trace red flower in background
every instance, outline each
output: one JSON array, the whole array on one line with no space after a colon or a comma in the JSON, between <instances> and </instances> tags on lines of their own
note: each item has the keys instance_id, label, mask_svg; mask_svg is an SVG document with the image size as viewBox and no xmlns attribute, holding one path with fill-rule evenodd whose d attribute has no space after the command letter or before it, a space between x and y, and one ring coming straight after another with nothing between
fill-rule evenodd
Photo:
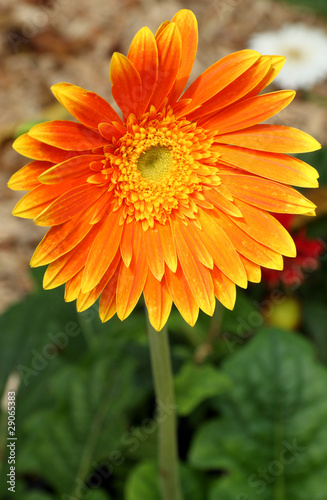
<instances>
[{"instance_id":1,"label":"red flower in background","mask_svg":"<svg viewBox=\"0 0 327 500\"><path fill-rule=\"evenodd\" d=\"M297 256L294 258L284 257L284 269L281 271L270 269L262 268L262 279L271 287L277 286L280 282L287 287L291 288L300 286L306 278L307 274L312 272L318 269L320 265L320 258L324 251L325 246L321 240L307 237L307 229L304 227L296 231L294 229L294 223L295 215L291 214L277 214L273 214L276 219L280 221L285 228L291 233L297 249Z\"/></svg>"}]
</instances>

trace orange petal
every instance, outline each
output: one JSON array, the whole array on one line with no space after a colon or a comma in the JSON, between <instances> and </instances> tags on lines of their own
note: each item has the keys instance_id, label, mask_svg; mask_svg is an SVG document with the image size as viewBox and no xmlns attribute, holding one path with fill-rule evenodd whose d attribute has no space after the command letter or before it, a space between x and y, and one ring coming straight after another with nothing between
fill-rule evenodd
<instances>
[{"instance_id":1,"label":"orange petal","mask_svg":"<svg viewBox=\"0 0 327 500\"><path fill-rule=\"evenodd\" d=\"M42 226L52 226L61 224L79 215L80 213L89 208L99 199L102 194L107 191L107 187L95 187L94 185L84 184L75 187L69 190L60 196L42 211L34 220L35 224Z\"/></svg>"},{"instance_id":2,"label":"orange petal","mask_svg":"<svg viewBox=\"0 0 327 500\"><path fill-rule=\"evenodd\" d=\"M140 75L130 60L122 54L115 52L112 57L110 68L110 79L112 83L112 94L117 104L122 111L125 120L131 112L137 117L139 116L141 99L142 99L142 85Z\"/></svg>"},{"instance_id":3,"label":"orange petal","mask_svg":"<svg viewBox=\"0 0 327 500\"><path fill-rule=\"evenodd\" d=\"M110 286L110 280L112 285L116 290L117 278L116 281L112 281L115 272L120 263L121 259L120 253L121 252L117 251L116 255L110 264L105 274L96 287L93 288L90 292L84 293L80 292L77 298L77 302L76 306L78 312L82 312L92 306L96 301L105 288Z\"/></svg>"},{"instance_id":4,"label":"orange petal","mask_svg":"<svg viewBox=\"0 0 327 500\"><path fill-rule=\"evenodd\" d=\"M296 254L296 249L292 238L283 226L273 216L268 213L241 201L242 200L234 199L235 203L239 208L243 214L243 218L234 218L233 222L254 239L262 244L267 246L277 252L290 257L294 257Z\"/></svg>"},{"instance_id":5,"label":"orange petal","mask_svg":"<svg viewBox=\"0 0 327 500\"><path fill-rule=\"evenodd\" d=\"M128 58L132 63L138 72L142 82L142 94L139 113L144 113L149 103L157 83L158 73L158 53L155 38L153 34L148 27L144 27L135 35L128 53Z\"/></svg>"},{"instance_id":6,"label":"orange petal","mask_svg":"<svg viewBox=\"0 0 327 500\"><path fill-rule=\"evenodd\" d=\"M302 187L317 187L318 172L314 168L302 161L296 158L282 154L276 153L269 153L231 146L219 145L214 145L213 150L220 153L219 161L268 179L270 179L285 184Z\"/></svg>"},{"instance_id":7,"label":"orange petal","mask_svg":"<svg viewBox=\"0 0 327 500\"><path fill-rule=\"evenodd\" d=\"M77 299L78 296L80 291L81 281L83 273L83 269L81 269L77 274L66 283L65 290L65 296L64 298L66 302L70 302Z\"/></svg>"},{"instance_id":8,"label":"orange petal","mask_svg":"<svg viewBox=\"0 0 327 500\"><path fill-rule=\"evenodd\" d=\"M163 254L163 251L161 247L160 236L157 227L150 228L143 233L144 242L144 247L147 260L150 269L155 278L160 281L164 274L165 266Z\"/></svg>"},{"instance_id":9,"label":"orange petal","mask_svg":"<svg viewBox=\"0 0 327 500\"><path fill-rule=\"evenodd\" d=\"M185 87L191 72L195 60L198 43L198 29L197 20L193 12L187 9L182 9L176 13L172 20L176 25L181 37L181 47L182 49L180 66L177 73L175 83L170 101L175 102L179 97Z\"/></svg>"},{"instance_id":10,"label":"orange petal","mask_svg":"<svg viewBox=\"0 0 327 500\"><path fill-rule=\"evenodd\" d=\"M191 291L187 281L183 272L179 264L175 274L166 266L165 274L166 282L171 296L177 308L182 316L189 325L194 326L198 317L199 307Z\"/></svg>"},{"instance_id":11,"label":"orange petal","mask_svg":"<svg viewBox=\"0 0 327 500\"><path fill-rule=\"evenodd\" d=\"M298 129L285 126L261 124L228 134L223 134L215 137L215 142L239 146L256 150L280 153L301 153L318 150L322 146L312 136Z\"/></svg>"},{"instance_id":12,"label":"orange petal","mask_svg":"<svg viewBox=\"0 0 327 500\"><path fill-rule=\"evenodd\" d=\"M163 30L156 39L158 51L158 59L159 63L157 84L151 99L151 104L158 110L174 85L177 74L179 69L181 57L181 37L178 29L175 23L169 23Z\"/></svg>"},{"instance_id":13,"label":"orange petal","mask_svg":"<svg viewBox=\"0 0 327 500\"><path fill-rule=\"evenodd\" d=\"M109 103L95 93L86 90L78 86L67 83L59 83L52 86L51 89L53 93L60 103L80 122L90 128L97 129L100 122L122 121L119 116Z\"/></svg>"},{"instance_id":14,"label":"orange petal","mask_svg":"<svg viewBox=\"0 0 327 500\"><path fill-rule=\"evenodd\" d=\"M35 218L45 209L57 198L61 196L65 192L75 186L72 181L69 183L64 185L62 184L54 186L47 186L42 184L35 188L24 196L16 205L12 213L16 216L24 218Z\"/></svg>"},{"instance_id":15,"label":"orange petal","mask_svg":"<svg viewBox=\"0 0 327 500\"><path fill-rule=\"evenodd\" d=\"M259 265L274 269L283 269L283 261L281 255L262 243L260 243L254 239L243 230L235 224L235 219L232 220L221 211L215 209L214 217L217 224L220 225L231 241L239 255L239 257L244 256L253 262ZM243 260L242 263L244 267Z\"/></svg>"},{"instance_id":16,"label":"orange petal","mask_svg":"<svg viewBox=\"0 0 327 500\"><path fill-rule=\"evenodd\" d=\"M229 200L218 191L216 189L212 189L206 188L203 192L206 199L213 205L222 210L226 213L235 217L241 217L242 215L239 209Z\"/></svg>"},{"instance_id":17,"label":"orange petal","mask_svg":"<svg viewBox=\"0 0 327 500\"><path fill-rule=\"evenodd\" d=\"M36 160L28 164L16 172L12 176L8 182L8 187L13 190L29 190L33 189L41 184L38 178L41 174L48 170L54 165L52 162L40 161Z\"/></svg>"},{"instance_id":18,"label":"orange petal","mask_svg":"<svg viewBox=\"0 0 327 500\"><path fill-rule=\"evenodd\" d=\"M195 258L205 266L210 269L212 269L214 264L212 255L204 244L199 234L198 228L196 228L191 222L186 227L181 220L176 218L173 224L175 238L175 242L181 236L187 245L191 250Z\"/></svg>"},{"instance_id":19,"label":"orange petal","mask_svg":"<svg viewBox=\"0 0 327 500\"><path fill-rule=\"evenodd\" d=\"M43 280L43 287L46 289L52 289L65 283L76 275L84 266L95 235L97 231L94 227L83 240L73 249L49 265L45 273Z\"/></svg>"},{"instance_id":20,"label":"orange petal","mask_svg":"<svg viewBox=\"0 0 327 500\"><path fill-rule=\"evenodd\" d=\"M172 300L164 278L160 281L157 280L149 270L143 292L150 322L157 331L161 330L167 321L172 307Z\"/></svg>"},{"instance_id":21,"label":"orange petal","mask_svg":"<svg viewBox=\"0 0 327 500\"><path fill-rule=\"evenodd\" d=\"M211 277L210 272L199 260L192 246L190 246L185 238L185 231L180 227L184 224L176 219L171 221L174 234L178 258L182 269L191 291L200 308L209 315L213 314L215 306L213 283Z\"/></svg>"},{"instance_id":22,"label":"orange petal","mask_svg":"<svg viewBox=\"0 0 327 500\"><path fill-rule=\"evenodd\" d=\"M264 59L264 57L260 57L255 63L242 74L210 99L204 103L201 107L188 116L188 119L193 120L212 112L216 112L240 99L245 96L256 86L258 82L262 81L271 66L270 62Z\"/></svg>"},{"instance_id":23,"label":"orange petal","mask_svg":"<svg viewBox=\"0 0 327 500\"><path fill-rule=\"evenodd\" d=\"M99 307L99 313L101 321L105 322L112 318L116 311L116 292L119 272L120 270L120 266L118 266L115 272L103 291L101 295Z\"/></svg>"},{"instance_id":24,"label":"orange petal","mask_svg":"<svg viewBox=\"0 0 327 500\"><path fill-rule=\"evenodd\" d=\"M183 99L191 98L192 102L180 113L184 115L189 113L214 96L237 78L256 62L259 58L260 54L252 50L242 50L226 56L211 66L196 79L186 91L183 95Z\"/></svg>"},{"instance_id":25,"label":"orange petal","mask_svg":"<svg viewBox=\"0 0 327 500\"><path fill-rule=\"evenodd\" d=\"M124 226L123 232L120 243L120 249L122 258L124 263L126 267L129 267L132 257L133 249L132 244L134 232L134 228L135 226L133 222L129 222L131 223L125 223Z\"/></svg>"},{"instance_id":26,"label":"orange petal","mask_svg":"<svg viewBox=\"0 0 327 500\"><path fill-rule=\"evenodd\" d=\"M247 285L246 273L238 255L231 241L224 231L215 221L211 214L211 210L208 214L205 210L200 210L197 216L203 230L199 230L199 234L207 248L213 257L215 264L224 274L241 287L246 287Z\"/></svg>"},{"instance_id":27,"label":"orange petal","mask_svg":"<svg viewBox=\"0 0 327 500\"><path fill-rule=\"evenodd\" d=\"M104 146L108 143L99 133L93 130L89 129L83 125L78 123L61 120L56 120L35 125L28 131L29 136L51 146L56 146L62 149L70 151L83 151L98 147L99 146Z\"/></svg>"},{"instance_id":28,"label":"orange petal","mask_svg":"<svg viewBox=\"0 0 327 500\"><path fill-rule=\"evenodd\" d=\"M259 283L261 280L261 269L259 265L253 262L242 255L240 253L240 257L247 274L247 277L248 281L255 283Z\"/></svg>"},{"instance_id":29,"label":"orange petal","mask_svg":"<svg viewBox=\"0 0 327 500\"><path fill-rule=\"evenodd\" d=\"M39 180L44 184L55 184L67 181L88 173L92 172L90 168L90 163L94 161L100 161L105 157L102 155L81 155L72 158L56 165L54 167L47 169L44 173L39 176Z\"/></svg>"},{"instance_id":30,"label":"orange petal","mask_svg":"<svg viewBox=\"0 0 327 500\"><path fill-rule=\"evenodd\" d=\"M177 266L177 256L175 244L172 233L169 223L164 224L166 225L159 224L155 222L154 228L157 228L160 239L161 246L165 262L171 270L172 272L176 272Z\"/></svg>"},{"instance_id":31,"label":"orange petal","mask_svg":"<svg viewBox=\"0 0 327 500\"><path fill-rule=\"evenodd\" d=\"M111 262L115 256L119 246L123 229L123 225L119 225L121 214L121 209L110 213L104 221L95 238L86 263L82 283L82 292L85 293L93 289L100 281L107 270Z\"/></svg>"},{"instance_id":32,"label":"orange petal","mask_svg":"<svg viewBox=\"0 0 327 500\"><path fill-rule=\"evenodd\" d=\"M271 67L267 74L262 81L257 84L249 93L246 98L257 95L273 81L284 66L286 59L284 56L261 56L264 58L268 58L271 64Z\"/></svg>"},{"instance_id":33,"label":"orange petal","mask_svg":"<svg viewBox=\"0 0 327 500\"><path fill-rule=\"evenodd\" d=\"M224 134L252 126L265 120L273 116L290 104L295 95L295 91L285 90L252 97L230 106L226 109L219 112L211 118L204 118L199 121L199 125L207 129L215 131L218 134Z\"/></svg>"},{"instance_id":34,"label":"orange petal","mask_svg":"<svg viewBox=\"0 0 327 500\"><path fill-rule=\"evenodd\" d=\"M133 242L132 241L133 253L129 268L122 262L120 269L118 280L116 301L118 317L123 321L130 314L135 307L143 290L145 282L147 278L148 270L142 235L143 231L141 223L135 223Z\"/></svg>"},{"instance_id":35,"label":"orange petal","mask_svg":"<svg viewBox=\"0 0 327 500\"><path fill-rule=\"evenodd\" d=\"M225 274L220 271L215 265L212 272L212 276L214 287L214 291L215 295L220 302L226 307L231 310L233 309L235 304L236 298L236 288L235 283L228 278Z\"/></svg>"},{"instance_id":36,"label":"orange petal","mask_svg":"<svg viewBox=\"0 0 327 500\"><path fill-rule=\"evenodd\" d=\"M106 139L111 142L114 138L117 140L123 136L126 132L126 130L123 125L121 125L117 122L113 122L111 123L100 123L98 127L98 129L101 135Z\"/></svg>"},{"instance_id":37,"label":"orange petal","mask_svg":"<svg viewBox=\"0 0 327 500\"><path fill-rule=\"evenodd\" d=\"M56 147L50 146L40 141L33 138L26 133L17 138L12 145L13 149L22 155L36 160L40 160L49 161L55 163L63 162L64 161L75 156L79 155L79 153L75 151L68 152L63 150Z\"/></svg>"},{"instance_id":38,"label":"orange petal","mask_svg":"<svg viewBox=\"0 0 327 500\"><path fill-rule=\"evenodd\" d=\"M260 177L240 174L229 174L219 173L220 177L226 187L233 196L249 204L270 212L283 213L304 214L311 210L314 210L316 206L310 201L294 189Z\"/></svg>"},{"instance_id":39,"label":"orange petal","mask_svg":"<svg viewBox=\"0 0 327 500\"><path fill-rule=\"evenodd\" d=\"M92 210L88 210L75 219L70 220L61 225L52 227L47 233L38 246L35 251L31 261L31 266L36 267L48 264L59 258L63 255L67 253L79 244L92 228L90 221L92 217Z\"/></svg>"}]
</instances>

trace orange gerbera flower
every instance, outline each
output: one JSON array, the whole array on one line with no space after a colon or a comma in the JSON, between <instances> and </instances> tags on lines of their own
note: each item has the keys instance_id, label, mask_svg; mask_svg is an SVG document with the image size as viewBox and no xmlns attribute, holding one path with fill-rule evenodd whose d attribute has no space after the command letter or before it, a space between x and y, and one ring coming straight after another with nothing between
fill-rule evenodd
<instances>
[{"instance_id":1,"label":"orange gerbera flower","mask_svg":"<svg viewBox=\"0 0 327 500\"><path fill-rule=\"evenodd\" d=\"M79 312L90 307L101 294L99 313L104 322L117 313L122 320L130 314L143 291L152 325L159 331L168 318L173 300L186 322L194 325L200 308L212 316L216 297L228 308L234 308L235 284L246 288L247 281L260 282L260 266L282 269L282 255L295 256L295 246L289 234L269 212L311 214L316 206L289 185L317 187L317 172L304 162L283 154L315 150L320 147L316 140L297 129L273 125L257 125L289 105L295 94L289 90L257 95L276 77L285 59L279 56L263 56L252 50L243 50L227 56L210 67L182 94L195 58L198 37L196 17L190 10L181 10L171 20L163 23L155 35L145 26L134 37L127 57L118 53L113 54L110 73L113 97L122 111L122 119L103 98L74 85L62 83L52 86L53 94L79 122L53 121L37 125L16 140L13 148L34 160L13 176L8 185L13 189L32 190L15 206L14 215L32 219L40 226L52 226L36 250L31 262L32 266L49 265L44 278L44 288L49 289L66 283L65 298L68 302L76 299Z\"/></svg>"}]
</instances>

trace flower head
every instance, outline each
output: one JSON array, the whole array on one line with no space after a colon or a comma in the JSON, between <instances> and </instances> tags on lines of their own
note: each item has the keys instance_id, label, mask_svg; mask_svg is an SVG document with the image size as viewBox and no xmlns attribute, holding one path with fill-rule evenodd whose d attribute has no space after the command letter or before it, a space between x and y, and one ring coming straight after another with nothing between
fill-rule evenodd
<instances>
[{"instance_id":1,"label":"flower head","mask_svg":"<svg viewBox=\"0 0 327 500\"><path fill-rule=\"evenodd\" d=\"M260 266L281 270L283 263L282 255L295 256L295 245L284 227L268 212L311 214L316 206L289 185L317 187L317 172L304 162L283 154L310 151L320 147L316 140L297 129L273 125L257 125L288 105L294 97L294 91L282 91L258 96L282 68L284 57L262 55L250 49L231 54L211 66L183 93L194 61L197 47L197 23L192 11L182 10L160 26L155 36L145 26L135 35L127 57L116 52L112 58L110 72L113 96L122 112L122 117L102 98L75 85L60 83L52 87L54 95L79 122L53 121L37 125L16 140L13 148L34 160L14 175L9 182L10 188L30 190L15 207L14 215L33 219L37 225L52 226L37 248L31 262L32 266L48 265L44 278L44 288L49 289L66 283L65 298L68 302L76 299L79 312L89 307L101 296L99 310L101 320L106 321L116 313L122 320L130 314L143 291L151 323L159 331L168 318L173 300L187 322L194 325L200 308L208 314L213 314L216 296L227 308L233 308L235 300L235 284L245 288L248 281L261 281Z\"/></svg>"},{"instance_id":2,"label":"flower head","mask_svg":"<svg viewBox=\"0 0 327 500\"><path fill-rule=\"evenodd\" d=\"M251 49L282 55L286 57L286 63L282 71L276 78L275 83L282 87L288 87L296 89L309 89L317 83L327 77L327 35L320 29L310 27L304 24L287 24L277 31L271 31L255 34L250 38L249 45Z\"/></svg>"}]
</instances>

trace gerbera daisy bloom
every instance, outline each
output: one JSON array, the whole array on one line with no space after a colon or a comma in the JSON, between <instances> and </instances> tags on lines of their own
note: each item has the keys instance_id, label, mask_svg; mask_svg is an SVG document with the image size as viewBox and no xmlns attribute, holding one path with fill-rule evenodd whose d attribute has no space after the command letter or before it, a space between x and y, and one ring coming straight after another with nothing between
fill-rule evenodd
<instances>
[{"instance_id":1,"label":"gerbera daisy bloom","mask_svg":"<svg viewBox=\"0 0 327 500\"><path fill-rule=\"evenodd\" d=\"M194 325L200 308L209 315L213 314L216 298L229 308L234 308L235 286L246 287L248 281L260 282L260 266L282 270L284 256L295 256L295 246L288 232L269 212L311 214L316 206L289 185L317 187L317 171L302 161L283 154L317 150L320 144L304 132L283 126L257 124L280 111L292 101L295 92L289 90L257 95L276 77L285 59L279 56L263 56L252 50L244 50L228 55L211 66L184 91L196 54L198 34L196 18L190 10L181 10L169 21L162 23L155 36L146 26L135 35L127 56L117 53L112 56L110 74L113 96L122 112L122 117L102 98L75 85L60 83L52 87L53 94L79 122L53 121L37 125L13 143L16 151L35 160L13 175L9 183L12 189L30 190L15 207L14 215L33 219L37 225L52 226L37 248L31 262L32 266L49 265L44 276L44 288L49 289L66 283L65 301L77 300L77 309L82 312L100 297L99 314L104 322L116 313L122 321L131 313L143 292L151 323L158 331L166 323L173 301L188 324Z\"/></svg>"},{"instance_id":2,"label":"gerbera daisy bloom","mask_svg":"<svg viewBox=\"0 0 327 500\"><path fill-rule=\"evenodd\" d=\"M308 275L319 268L320 264L320 259L325 249L322 241L316 238L309 238L307 235L307 230L304 226L298 230L294 229L294 222L295 216L291 214L274 214L274 217L281 222L286 229L291 233L297 250L297 254L295 258L286 257L284 260L284 267L282 271L271 269L263 268L262 278L267 283L269 287L273 287L281 283L288 288L298 288L304 281Z\"/></svg>"},{"instance_id":3,"label":"gerbera daisy bloom","mask_svg":"<svg viewBox=\"0 0 327 500\"><path fill-rule=\"evenodd\" d=\"M295 24L286 24L280 30L264 32L255 34L249 39L249 48L255 50L259 49L264 52L278 54L282 55L286 57L286 63L282 71L276 78L275 83L281 87L290 87L296 89L309 89L322 80L327 77L327 36L324 31L316 27L313 28L301 23Z\"/></svg>"}]
</instances>

